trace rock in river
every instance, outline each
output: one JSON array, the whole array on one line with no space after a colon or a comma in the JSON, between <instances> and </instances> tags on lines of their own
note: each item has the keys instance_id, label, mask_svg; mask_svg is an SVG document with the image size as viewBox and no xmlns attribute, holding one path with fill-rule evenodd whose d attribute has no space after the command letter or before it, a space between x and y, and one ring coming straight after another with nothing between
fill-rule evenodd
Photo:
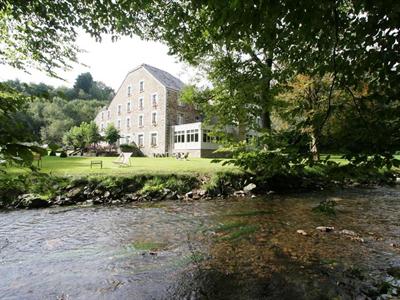
<instances>
[{"instance_id":1,"label":"rock in river","mask_svg":"<svg viewBox=\"0 0 400 300\"><path fill-rule=\"evenodd\" d=\"M69 198L75 198L79 196L81 194L82 190L80 187L76 187L71 189L70 189L66 195Z\"/></svg>"},{"instance_id":2,"label":"rock in river","mask_svg":"<svg viewBox=\"0 0 400 300\"><path fill-rule=\"evenodd\" d=\"M330 232L334 230L334 227L332 226L320 226L316 227L316 229L322 232Z\"/></svg>"},{"instance_id":3,"label":"rock in river","mask_svg":"<svg viewBox=\"0 0 400 300\"><path fill-rule=\"evenodd\" d=\"M253 183L249 183L251 184L246 185L243 189L244 192L249 193L253 191L257 186Z\"/></svg>"},{"instance_id":4,"label":"rock in river","mask_svg":"<svg viewBox=\"0 0 400 300\"><path fill-rule=\"evenodd\" d=\"M49 207L50 203L46 200L42 198L38 195L32 194L24 194L19 196L16 205L17 208L30 208L28 209L40 208Z\"/></svg>"},{"instance_id":5,"label":"rock in river","mask_svg":"<svg viewBox=\"0 0 400 300\"><path fill-rule=\"evenodd\" d=\"M303 235L303 236L307 236L307 233L303 230L297 230L297 233Z\"/></svg>"}]
</instances>

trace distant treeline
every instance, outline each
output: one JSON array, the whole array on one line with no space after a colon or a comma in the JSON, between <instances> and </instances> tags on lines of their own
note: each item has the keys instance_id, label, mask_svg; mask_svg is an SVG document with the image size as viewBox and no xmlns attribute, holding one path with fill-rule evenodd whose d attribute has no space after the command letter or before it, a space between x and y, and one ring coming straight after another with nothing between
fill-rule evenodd
<instances>
[{"instance_id":1,"label":"distant treeline","mask_svg":"<svg viewBox=\"0 0 400 300\"><path fill-rule=\"evenodd\" d=\"M73 88L63 87L55 87L42 83L37 84L33 83L24 83L18 80L10 80L5 83L19 92L32 97L32 101L28 103L25 110L15 113L15 117L25 125L25 129L30 130L31 141L36 141L40 143L52 143L61 144L63 135L70 130L73 126L77 126L84 122L89 122L93 120L100 108L109 104L115 94L113 89L98 81L94 81L90 73L82 73L76 79Z\"/></svg>"}]
</instances>

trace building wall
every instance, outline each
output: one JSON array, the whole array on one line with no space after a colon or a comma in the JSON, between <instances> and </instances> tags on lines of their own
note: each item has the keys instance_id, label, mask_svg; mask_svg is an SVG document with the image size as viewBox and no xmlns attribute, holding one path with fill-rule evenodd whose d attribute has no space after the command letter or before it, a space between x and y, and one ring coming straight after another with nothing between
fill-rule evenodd
<instances>
[{"instance_id":1,"label":"building wall","mask_svg":"<svg viewBox=\"0 0 400 300\"><path fill-rule=\"evenodd\" d=\"M179 91L175 91L170 89L166 89L166 92L168 100L166 110L167 119L166 120L166 135L170 141L169 146L165 151L169 153L174 153L173 144L173 138L174 134L173 129L171 126L178 125L178 114L181 114L183 117L183 124L198 122L200 117L199 113L196 110L193 105L184 104L179 102Z\"/></svg>"},{"instance_id":2,"label":"building wall","mask_svg":"<svg viewBox=\"0 0 400 300\"><path fill-rule=\"evenodd\" d=\"M144 145L141 149L144 154L151 156L155 153L165 153L169 139L165 136L166 130L166 113L165 108L167 99L166 88L157 80L144 68L140 67L127 75L117 92L114 98L107 109L100 111L95 120L100 129L105 128L109 123L113 123L119 130L122 137L120 143L133 142L138 143L138 134L144 134ZM150 144L150 137L151 133L157 133L157 146L153 147ZM153 94L157 94L157 107L153 107L151 97ZM157 124L152 124L152 113L157 111ZM143 126L139 126L139 116L143 114ZM143 97L143 108L139 108L139 99ZM144 81L144 86L143 91L140 91L140 81ZM131 104L131 111L126 110L129 100ZM127 127L127 118L130 118L130 128ZM128 87L131 86L131 92L128 96ZM118 114L118 106L121 105L121 112ZM120 127L118 128L118 120L120 120ZM110 114L108 117L108 110Z\"/></svg>"}]
</instances>

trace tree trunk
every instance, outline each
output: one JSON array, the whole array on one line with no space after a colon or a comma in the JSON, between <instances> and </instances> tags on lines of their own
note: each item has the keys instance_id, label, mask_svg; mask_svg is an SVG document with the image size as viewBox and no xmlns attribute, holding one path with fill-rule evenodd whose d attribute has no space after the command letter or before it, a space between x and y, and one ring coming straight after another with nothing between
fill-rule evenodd
<instances>
[{"instance_id":1,"label":"tree trunk","mask_svg":"<svg viewBox=\"0 0 400 300\"><path fill-rule=\"evenodd\" d=\"M310 139L311 137L310 146L310 153L311 151L313 161L318 161L320 158L318 150L317 141L316 135L315 135L314 131L310 133Z\"/></svg>"},{"instance_id":2,"label":"tree trunk","mask_svg":"<svg viewBox=\"0 0 400 300\"><path fill-rule=\"evenodd\" d=\"M267 68L269 69L269 74L266 79L266 82L265 89L263 89L261 93L262 101L263 105L261 118L262 122L262 128L267 129L269 132L272 128L271 115L270 116L271 98L270 92L271 86L271 79L270 74L273 74L272 73L272 52L271 50L270 57L266 61Z\"/></svg>"},{"instance_id":3,"label":"tree trunk","mask_svg":"<svg viewBox=\"0 0 400 300\"><path fill-rule=\"evenodd\" d=\"M243 123L239 123L238 128L238 140L240 141L244 141L246 138L246 134L247 130L245 125Z\"/></svg>"}]
</instances>

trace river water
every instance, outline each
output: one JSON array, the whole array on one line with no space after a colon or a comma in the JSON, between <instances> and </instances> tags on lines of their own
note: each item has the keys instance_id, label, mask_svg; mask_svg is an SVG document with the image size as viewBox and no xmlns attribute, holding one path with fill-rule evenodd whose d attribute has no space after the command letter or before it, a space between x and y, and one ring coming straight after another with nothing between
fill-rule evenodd
<instances>
[{"instance_id":1,"label":"river water","mask_svg":"<svg viewBox=\"0 0 400 300\"><path fill-rule=\"evenodd\" d=\"M387 272L388 268L400 265L400 250L390 244L400 244L400 189L390 188L352 189L331 192L308 193L293 195L271 195L260 198L239 198L191 202L165 202L149 204L145 203L119 207L70 207L0 212L0 299L335 299L364 299L367 293L373 299L385 280L397 283ZM336 215L327 215L312 210L322 200L336 201ZM319 232L316 226L334 226L334 232ZM356 236L338 233L343 229L353 231ZM307 236L297 233L299 229L304 230Z\"/></svg>"}]
</instances>

